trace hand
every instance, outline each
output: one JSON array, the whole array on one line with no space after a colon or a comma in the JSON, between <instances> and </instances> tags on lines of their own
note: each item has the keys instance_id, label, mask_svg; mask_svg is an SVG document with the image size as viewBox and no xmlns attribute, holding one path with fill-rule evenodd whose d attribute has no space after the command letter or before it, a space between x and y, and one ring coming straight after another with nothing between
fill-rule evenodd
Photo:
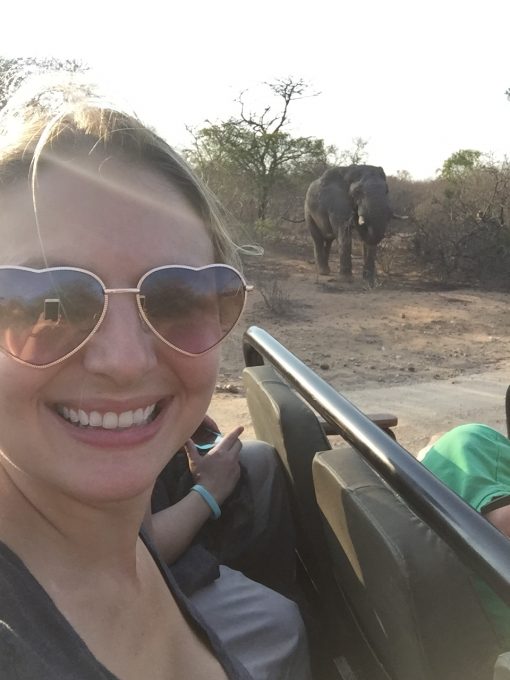
<instances>
[{"instance_id":1,"label":"hand","mask_svg":"<svg viewBox=\"0 0 510 680\"><path fill-rule=\"evenodd\" d=\"M212 449L204 455L200 455L192 440L187 441L185 447L188 458L189 468L195 482L205 487L214 497L220 506L226 498L231 494L239 479L240 475L239 455L242 445L239 437L245 428L239 426L227 435Z\"/></svg>"}]
</instances>

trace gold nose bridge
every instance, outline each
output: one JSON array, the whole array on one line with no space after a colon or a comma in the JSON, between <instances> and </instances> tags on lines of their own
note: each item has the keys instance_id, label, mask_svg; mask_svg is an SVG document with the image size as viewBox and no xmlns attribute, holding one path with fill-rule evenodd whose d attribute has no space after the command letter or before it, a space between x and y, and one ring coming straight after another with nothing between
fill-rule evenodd
<instances>
[{"instance_id":1,"label":"gold nose bridge","mask_svg":"<svg viewBox=\"0 0 510 680\"><path fill-rule=\"evenodd\" d=\"M141 289L137 288L124 288L112 289L108 289L104 288L104 293L108 295L110 294L129 293L139 294Z\"/></svg>"},{"instance_id":2,"label":"gold nose bridge","mask_svg":"<svg viewBox=\"0 0 510 680\"><path fill-rule=\"evenodd\" d=\"M150 330L148 324L148 322L143 312L145 304L145 296L140 294L140 288L116 288L110 289L104 288L104 292L106 305L104 310L103 319L106 314L106 310L108 306L109 295L116 294L131 293L139 296L139 305L137 305L137 309L139 318L142 328L146 331ZM143 310L139 309L141 304L142 309Z\"/></svg>"}]
</instances>

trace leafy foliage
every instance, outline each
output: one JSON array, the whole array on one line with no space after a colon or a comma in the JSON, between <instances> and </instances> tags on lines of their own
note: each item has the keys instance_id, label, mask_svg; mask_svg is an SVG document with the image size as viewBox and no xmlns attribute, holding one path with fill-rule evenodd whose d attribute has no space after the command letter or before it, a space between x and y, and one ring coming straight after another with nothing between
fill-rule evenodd
<instances>
[{"instance_id":1,"label":"leafy foliage","mask_svg":"<svg viewBox=\"0 0 510 680\"><path fill-rule=\"evenodd\" d=\"M271 202L276 188L279 184L285 184L291 177L293 182L299 177L314 178L325 168L332 149L325 146L323 140L291 135L285 128L289 122L289 109L292 103L304 97L307 87L303 80L289 78L268 84L268 89L282 102L278 111L268 104L260 113L247 112L242 93L239 98L240 115L223 122L212 124L192 132L194 139L193 147L186 152L187 157L221 199L232 209L237 201L241 201L245 213L242 217L249 221L260 220L265 221L270 215ZM235 196L228 195L233 189Z\"/></svg>"},{"instance_id":2,"label":"leafy foliage","mask_svg":"<svg viewBox=\"0 0 510 680\"><path fill-rule=\"evenodd\" d=\"M461 150L449 158L461 163L451 163L449 167L452 172L430 184L428 196L416 208L415 213L418 226L414 239L415 250L418 260L443 281L459 280L472 283L477 282L483 285L510 288L510 226L507 221L510 209L510 164L506 161L497 163L479 152L466 153L467 150Z\"/></svg>"},{"instance_id":3,"label":"leafy foliage","mask_svg":"<svg viewBox=\"0 0 510 680\"><path fill-rule=\"evenodd\" d=\"M465 173L483 166L484 154L479 151L471 149L462 149L452 154L448 159L447 158L444 162L439 175L444 179L452 181L462 178Z\"/></svg>"}]
</instances>

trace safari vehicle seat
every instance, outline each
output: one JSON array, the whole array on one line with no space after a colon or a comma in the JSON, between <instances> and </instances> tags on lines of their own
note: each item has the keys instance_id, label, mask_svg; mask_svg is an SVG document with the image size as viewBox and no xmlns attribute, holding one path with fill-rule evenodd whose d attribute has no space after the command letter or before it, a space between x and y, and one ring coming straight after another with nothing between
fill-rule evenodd
<instances>
[{"instance_id":1,"label":"safari vehicle seat","mask_svg":"<svg viewBox=\"0 0 510 680\"><path fill-rule=\"evenodd\" d=\"M322 566L328 562L328 551L322 532L322 520L316 501L312 475L312 461L316 452L330 447L327 437L315 414L305 402L299 398L269 365L244 368L243 375L247 401L257 438L267 442L275 448L285 469L286 475L291 487L291 496L296 523L298 549L301 559L315 573L311 574L312 579L321 583L328 580L328 574ZM329 578L334 583L331 572Z\"/></svg>"},{"instance_id":2,"label":"safari vehicle seat","mask_svg":"<svg viewBox=\"0 0 510 680\"><path fill-rule=\"evenodd\" d=\"M508 652L500 655L496 661L493 680L510 680L510 653Z\"/></svg>"},{"instance_id":3,"label":"safari vehicle seat","mask_svg":"<svg viewBox=\"0 0 510 680\"><path fill-rule=\"evenodd\" d=\"M446 543L425 524L351 446L347 445L317 454L313 462L313 475L317 499L322 515L336 580L343 590L359 626L390 677L396 680L492 680L496 658L501 650L472 584L469 572Z\"/></svg>"},{"instance_id":4,"label":"safari vehicle seat","mask_svg":"<svg viewBox=\"0 0 510 680\"><path fill-rule=\"evenodd\" d=\"M291 498L295 500L294 508L297 524L299 553L309 569L316 572L310 575L315 579L329 579L322 565L329 558L322 531L322 520L316 501L312 475L312 461L316 452L331 448L326 434L338 434L337 430L321 419L287 384L269 364L244 368L243 375L247 402L257 438L267 442L275 448L284 467L291 486ZM397 424L397 419L392 414L378 414L371 417L387 432L391 435L391 428Z\"/></svg>"},{"instance_id":5,"label":"safari vehicle seat","mask_svg":"<svg viewBox=\"0 0 510 680\"><path fill-rule=\"evenodd\" d=\"M243 377L248 405L257 438L270 443L277 451L287 477L296 527L298 556L306 576L302 580L309 597L312 625L308 627L311 640L316 680L327 678L338 678L338 667L346 661L347 651L359 650L355 662L362 657L363 675L354 677L366 680L378 680L385 677L373 655L367 655L367 649L356 628L342 591L335 580L327 543L323 532L322 517L317 504L312 475L312 463L316 452L331 447L325 431L315 412L295 393L269 364L244 368ZM384 426L394 425L394 419L384 419ZM311 593L306 587L310 582L313 586ZM326 655L330 661L323 662Z\"/></svg>"}]
</instances>

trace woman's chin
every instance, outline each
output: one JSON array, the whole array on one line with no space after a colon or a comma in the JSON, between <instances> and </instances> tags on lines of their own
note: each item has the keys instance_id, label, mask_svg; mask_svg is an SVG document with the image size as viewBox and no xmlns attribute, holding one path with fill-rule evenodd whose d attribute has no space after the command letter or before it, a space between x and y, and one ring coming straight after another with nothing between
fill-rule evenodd
<instances>
[{"instance_id":1,"label":"woman's chin","mask_svg":"<svg viewBox=\"0 0 510 680\"><path fill-rule=\"evenodd\" d=\"M109 506L119 503L137 503L141 497L150 497L157 473L153 471L145 471L137 474L125 469L122 473L104 475L100 472L89 471L79 480L72 479L62 480L62 486L65 493L82 504L99 508L103 506Z\"/></svg>"}]
</instances>

